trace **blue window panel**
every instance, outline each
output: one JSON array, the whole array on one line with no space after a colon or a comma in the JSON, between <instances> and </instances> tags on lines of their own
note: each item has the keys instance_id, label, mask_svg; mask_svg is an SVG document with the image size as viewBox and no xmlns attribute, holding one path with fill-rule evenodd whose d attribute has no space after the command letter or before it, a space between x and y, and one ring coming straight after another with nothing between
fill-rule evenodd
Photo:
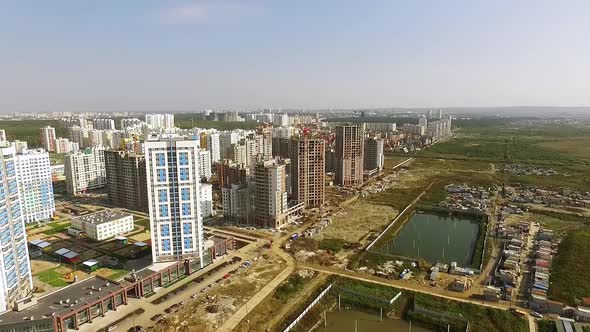
<instances>
[{"instance_id":1,"label":"blue window panel","mask_svg":"<svg viewBox=\"0 0 590 332\"><path fill-rule=\"evenodd\" d=\"M192 247L192 238L185 238L184 241L184 249L191 249Z\"/></svg>"},{"instance_id":2,"label":"blue window panel","mask_svg":"<svg viewBox=\"0 0 590 332\"><path fill-rule=\"evenodd\" d=\"M185 181L189 180L189 169L187 168L180 168L180 175L179 177L181 181Z\"/></svg>"},{"instance_id":3,"label":"blue window panel","mask_svg":"<svg viewBox=\"0 0 590 332\"><path fill-rule=\"evenodd\" d=\"M183 223L183 234L186 235L191 235L192 233L192 227L191 223Z\"/></svg>"},{"instance_id":4,"label":"blue window panel","mask_svg":"<svg viewBox=\"0 0 590 332\"><path fill-rule=\"evenodd\" d=\"M180 152L179 155L179 164L182 166L187 166L189 164L188 161L188 152Z\"/></svg>"},{"instance_id":5,"label":"blue window panel","mask_svg":"<svg viewBox=\"0 0 590 332\"><path fill-rule=\"evenodd\" d=\"M158 191L159 201L160 203L167 202L168 200L167 190L165 189L159 189Z\"/></svg>"},{"instance_id":6,"label":"blue window panel","mask_svg":"<svg viewBox=\"0 0 590 332\"><path fill-rule=\"evenodd\" d=\"M159 169L158 168L157 173L158 182L165 182L166 180L166 170L164 169Z\"/></svg>"},{"instance_id":7,"label":"blue window panel","mask_svg":"<svg viewBox=\"0 0 590 332\"><path fill-rule=\"evenodd\" d=\"M165 204L161 204L159 207L160 216L163 217L167 217L169 216L168 211L168 205Z\"/></svg>"},{"instance_id":8,"label":"blue window panel","mask_svg":"<svg viewBox=\"0 0 590 332\"><path fill-rule=\"evenodd\" d=\"M190 189L188 188L182 188L181 191L181 199L184 200L190 200Z\"/></svg>"},{"instance_id":9,"label":"blue window panel","mask_svg":"<svg viewBox=\"0 0 590 332\"><path fill-rule=\"evenodd\" d=\"M161 230L161 235L164 236L169 236L170 234L170 229L169 225L162 225Z\"/></svg>"},{"instance_id":10,"label":"blue window panel","mask_svg":"<svg viewBox=\"0 0 590 332\"><path fill-rule=\"evenodd\" d=\"M163 153L157 153L156 156L156 165L159 166L165 166L165 154Z\"/></svg>"},{"instance_id":11,"label":"blue window panel","mask_svg":"<svg viewBox=\"0 0 590 332\"><path fill-rule=\"evenodd\" d=\"M182 215L185 216L189 216L190 214L190 203L182 203Z\"/></svg>"},{"instance_id":12,"label":"blue window panel","mask_svg":"<svg viewBox=\"0 0 590 332\"><path fill-rule=\"evenodd\" d=\"M170 251L171 249L170 240L168 239L163 239L162 242L162 249L165 251Z\"/></svg>"}]
</instances>

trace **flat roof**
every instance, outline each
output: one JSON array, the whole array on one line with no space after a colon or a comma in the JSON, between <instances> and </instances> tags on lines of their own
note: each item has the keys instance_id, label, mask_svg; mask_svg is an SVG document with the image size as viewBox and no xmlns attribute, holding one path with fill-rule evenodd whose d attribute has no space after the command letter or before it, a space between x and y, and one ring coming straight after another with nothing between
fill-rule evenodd
<instances>
[{"instance_id":1,"label":"flat roof","mask_svg":"<svg viewBox=\"0 0 590 332\"><path fill-rule=\"evenodd\" d=\"M89 259L89 260L84 261L82 264L86 266L89 266L90 267L95 265L99 263L97 260L93 259Z\"/></svg>"},{"instance_id":2,"label":"flat roof","mask_svg":"<svg viewBox=\"0 0 590 332\"><path fill-rule=\"evenodd\" d=\"M87 223L96 224L100 224L114 221L123 218L127 217L132 216L131 214L110 210L104 210L96 212L89 214L73 218L73 220L80 221Z\"/></svg>"},{"instance_id":3,"label":"flat roof","mask_svg":"<svg viewBox=\"0 0 590 332\"><path fill-rule=\"evenodd\" d=\"M63 255L64 257L69 258L73 258L78 256L78 253L77 253L73 251L69 251L69 252Z\"/></svg>"},{"instance_id":4,"label":"flat roof","mask_svg":"<svg viewBox=\"0 0 590 332\"><path fill-rule=\"evenodd\" d=\"M63 256L64 255L71 251L70 250L65 248L60 248L62 249L57 250L54 252L55 254Z\"/></svg>"},{"instance_id":5,"label":"flat roof","mask_svg":"<svg viewBox=\"0 0 590 332\"><path fill-rule=\"evenodd\" d=\"M76 311L87 303L94 301L109 294L109 293L121 289L120 285L99 277L94 276L72 284L71 285L39 298L37 304L18 312L14 311L9 311L0 315L0 324L5 323L10 323L21 322L31 318L35 319L50 318L52 313L59 315L71 312ZM64 303L69 299L69 304ZM62 304L58 303L62 300ZM89 294L92 290L92 295Z\"/></svg>"}]
</instances>

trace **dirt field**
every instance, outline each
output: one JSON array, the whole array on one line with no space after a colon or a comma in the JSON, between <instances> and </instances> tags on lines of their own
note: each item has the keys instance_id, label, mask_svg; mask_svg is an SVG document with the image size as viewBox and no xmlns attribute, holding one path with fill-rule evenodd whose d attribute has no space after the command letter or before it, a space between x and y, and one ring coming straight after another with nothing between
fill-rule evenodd
<instances>
[{"instance_id":1,"label":"dirt field","mask_svg":"<svg viewBox=\"0 0 590 332\"><path fill-rule=\"evenodd\" d=\"M31 262L31 273L34 275L39 273L40 272L53 268L57 266L57 263L49 261L43 260L33 259L29 262Z\"/></svg>"},{"instance_id":2,"label":"dirt field","mask_svg":"<svg viewBox=\"0 0 590 332\"><path fill-rule=\"evenodd\" d=\"M374 204L363 201L358 201L347 207L344 211L337 212L333 215L331 224L318 236L318 240L325 238L338 238L350 242L357 242L365 236L370 230L380 228L390 222L398 213L394 208L390 206Z\"/></svg>"},{"instance_id":3,"label":"dirt field","mask_svg":"<svg viewBox=\"0 0 590 332\"><path fill-rule=\"evenodd\" d=\"M178 331L177 327L184 326L188 327L187 331L215 331L246 302L272 279L282 271L284 264L280 259L263 255L261 259L257 259L249 269L239 269L237 273L229 279L223 281L211 291L202 293L195 299L188 302L176 313L156 325L153 331L159 332Z\"/></svg>"}]
</instances>

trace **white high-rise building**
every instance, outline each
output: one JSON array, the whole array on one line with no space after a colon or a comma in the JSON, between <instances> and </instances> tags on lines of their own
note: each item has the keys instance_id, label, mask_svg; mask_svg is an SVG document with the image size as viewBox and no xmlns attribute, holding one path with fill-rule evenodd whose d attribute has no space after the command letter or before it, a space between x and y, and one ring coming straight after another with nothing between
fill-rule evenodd
<instances>
[{"instance_id":1,"label":"white high-rise building","mask_svg":"<svg viewBox=\"0 0 590 332\"><path fill-rule=\"evenodd\" d=\"M106 172L104 156L104 149L84 149L86 150L70 154L65 159L65 171L67 192L75 195L86 192L88 190L103 187L106 185Z\"/></svg>"},{"instance_id":2,"label":"white high-rise building","mask_svg":"<svg viewBox=\"0 0 590 332\"><path fill-rule=\"evenodd\" d=\"M220 138L219 133L211 133L206 136L207 144L206 149L210 151L211 157L211 162L213 163L217 162L221 159L220 150Z\"/></svg>"},{"instance_id":3,"label":"white high-rise building","mask_svg":"<svg viewBox=\"0 0 590 332\"><path fill-rule=\"evenodd\" d=\"M187 140L171 135L167 137L151 137L145 143L146 172L147 176L149 211L152 240L152 258L154 262L176 261L186 259L198 259L202 268L204 264L204 249L203 242L204 234L202 222L200 194L201 190L198 160L199 142L195 140Z\"/></svg>"},{"instance_id":4,"label":"white high-rise building","mask_svg":"<svg viewBox=\"0 0 590 332\"><path fill-rule=\"evenodd\" d=\"M50 162L48 153L41 148L36 150L29 150L23 151L23 154L18 154L15 159L18 182L21 195L21 202L23 210L23 215L25 223L30 223L45 220L52 218L55 212L55 207Z\"/></svg>"},{"instance_id":5,"label":"white high-rise building","mask_svg":"<svg viewBox=\"0 0 590 332\"><path fill-rule=\"evenodd\" d=\"M273 123L275 127L285 127L289 125L289 118L287 114L275 114L274 117L274 123Z\"/></svg>"},{"instance_id":6,"label":"white high-rise building","mask_svg":"<svg viewBox=\"0 0 590 332\"><path fill-rule=\"evenodd\" d=\"M201 214L202 218L208 218L213 216L213 202L212 185L207 183L201 183L200 188Z\"/></svg>"},{"instance_id":7,"label":"white high-rise building","mask_svg":"<svg viewBox=\"0 0 590 332\"><path fill-rule=\"evenodd\" d=\"M41 142L42 146L46 151L50 152L54 152L55 150L55 141L56 137L55 130L53 127L47 126L42 128L41 129Z\"/></svg>"},{"instance_id":8,"label":"white high-rise building","mask_svg":"<svg viewBox=\"0 0 590 332\"><path fill-rule=\"evenodd\" d=\"M93 128L99 130L114 130L115 128L115 123L113 119L94 119L92 120L93 126Z\"/></svg>"},{"instance_id":9,"label":"white high-rise building","mask_svg":"<svg viewBox=\"0 0 590 332\"><path fill-rule=\"evenodd\" d=\"M16 140L12 142L11 141L10 145L15 148L15 152L18 153L24 153L22 152L28 149L28 145L27 141L24 141Z\"/></svg>"},{"instance_id":10,"label":"white high-rise building","mask_svg":"<svg viewBox=\"0 0 590 332\"><path fill-rule=\"evenodd\" d=\"M31 295L33 287L32 277L29 260L24 218L20 192L18 182L16 160L16 152L14 147L2 147L0 151L0 247L2 258L0 265L0 312L8 310L18 301Z\"/></svg>"},{"instance_id":11,"label":"white high-rise building","mask_svg":"<svg viewBox=\"0 0 590 332\"><path fill-rule=\"evenodd\" d=\"M128 118L126 119L121 119L121 129L124 130L129 127L141 126L142 121L136 118Z\"/></svg>"},{"instance_id":12,"label":"white high-rise building","mask_svg":"<svg viewBox=\"0 0 590 332\"><path fill-rule=\"evenodd\" d=\"M210 151L204 150L199 150L198 154L199 172L200 175L202 179L203 178L207 179L207 181L211 179L212 174L211 169L212 169L211 164L211 162Z\"/></svg>"},{"instance_id":13,"label":"white high-rise building","mask_svg":"<svg viewBox=\"0 0 590 332\"><path fill-rule=\"evenodd\" d=\"M145 121L150 128L155 129L174 129L174 114L145 114Z\"/></svg>"}]
</instances>

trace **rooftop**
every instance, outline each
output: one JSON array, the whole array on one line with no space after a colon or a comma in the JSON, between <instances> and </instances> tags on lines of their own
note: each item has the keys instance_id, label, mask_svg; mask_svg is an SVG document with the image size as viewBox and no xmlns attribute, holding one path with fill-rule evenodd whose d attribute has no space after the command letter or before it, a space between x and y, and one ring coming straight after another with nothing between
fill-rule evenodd
<instances>
[{"instance_id":1,"label":"rooftop","mask_svg":"<svg viewBox=\"0 0 590 332\"><path fill-rule=\"evenodd\" d=\"M54 313L58 315L73 311L91 301L96 300L107 295L111 292L120 289L120 285L99 277L93 277L74 283L69 286L39 298L37 304L18 312L14 311L10 311L0 315L0 324L5 323L11 323L34 319L49 318ZM92 295L89 294L92 290Z\"/></svg>"},{"instance_id":2,"label":"rooftop","mask_svg":"<svg viewBox=\"0 0 590 332\"><path fill-rule=\"evenodd\" d=\"M126 217L131 216L131 214L123 213L111 210L103 210L94 213L78 217L73 218L73 220L80 221L88 223L96 224L100 224L110 222Z\"/></svg>"}]
</instances>

